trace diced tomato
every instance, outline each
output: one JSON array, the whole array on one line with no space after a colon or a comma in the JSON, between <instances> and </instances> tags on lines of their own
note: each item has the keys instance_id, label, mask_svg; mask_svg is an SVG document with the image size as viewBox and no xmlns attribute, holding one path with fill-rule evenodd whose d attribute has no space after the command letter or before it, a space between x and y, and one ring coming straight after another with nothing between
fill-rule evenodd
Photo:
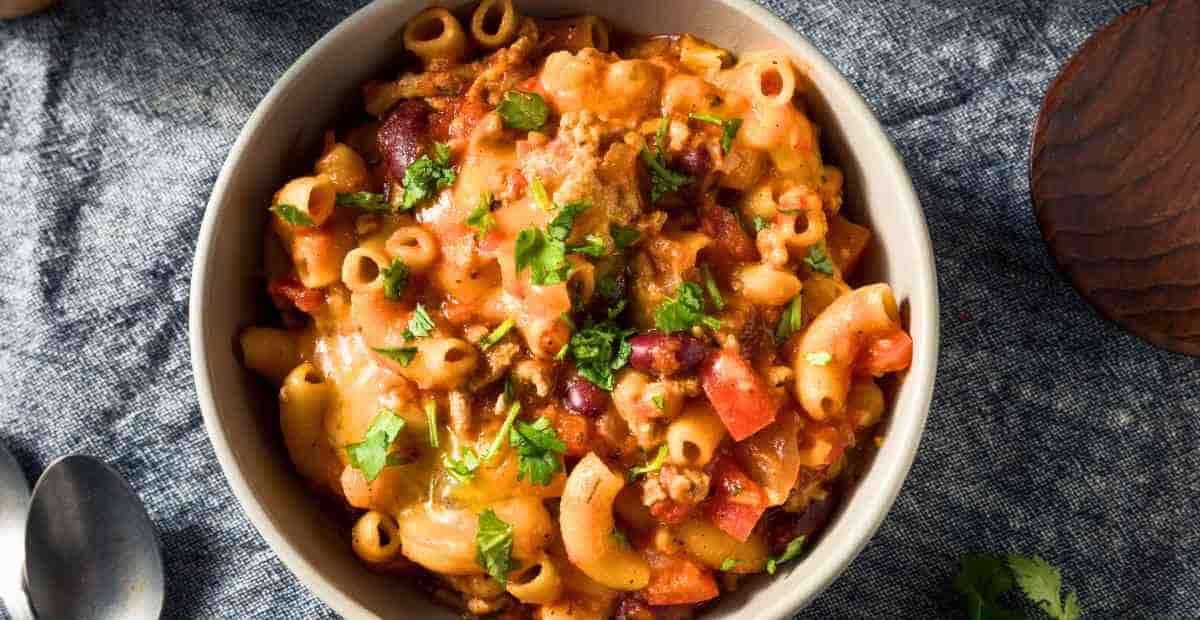
<instances>
[{"instance_id":1,"label":"diced tomato","mask_svg":"<svg viewBox=\"0 0 1200 620\"><path fill-rule=\"evenodd\" d=\"M717 263L725 265L756 260L758 256L755 245L742 227L734 213L713 203L708 203L700 208L700 230L713 239L713 243L705 252Z\"/></svg>"},{"instance_id":2,"label":"diced tomato","mask_svg":"<svg viewBox=\"0 0 1200 620\"><path fill-rule=\"evenodd\" d=\"M642 592L649 605L669 605L694 604L715 598L720 592L710 570L683 554L669 555L663 554L648 547L642 552L650 568L650 581Z\"/></svg>"},{"instance_id":3,"label":"diced tomato","mask_svg":"<svg viewBox=\"0 0 1200 620\"><path fill-rule=\"evenodd\" d=\"M913 342L910 336L903 330L896 331L877 337L868 344L859 355L855 365L855 372L859 374L877 376L906 369L911 365L913 349Z\"/></svg>"},{"instance_id":4,"label":"diced tomato","mask_svg":"<svg viewBox=\"0 0 1200 620\"><path fill-rule=\"evenodd\" d=\"M312 289L304 286L293 275L273 280L268 284L268 292L277 308L284 310L294 307L299 310L308 313L312 313L321 307L325 302L324 289Z\"/></svg>"},{"instance_id":5,"label":"diced tomato","mask_svg":"<svg viewBox=\"0 0 1200 620\"><path fill-rule=\"evenodd\" d=\"M650 514L661 522L670 525L675 525L687 520L692 507L669 499L664 499L656 502L650 508Z\"/></svg>"},{"instance_id":6,"label":"diced tomato","mask_svg":"<svg viewBox=\"0 0 1200 620\"><path fill-rule=\"evenodd\" d=\"M745 542L767 508L768 500L764 489L756 483L740 468L735 459L726 454L722 454L714 461L711 472L713 483L713 494L702 504L704 512L711 522L724 532L741 541Z\"/></svg>"},{"instance_id":7,"label":"diced tomato","mask_svg":"<svg viewBox=\"0 0 1200 620\"><path fill-rule=\"evenodd\" d=\"M776 414L776 407L769 395L766 383L737 352L729 349L722 349L710 355L701 368L702 385L706 395L734 440L741 441L773 422Z\"/></svg>"},{"instance_id":8,"label":"diced tomato","mask_svg":"<svg viewBox=\"0 0 1200 620\"><path fill-rule=\"evenodd\" d=\"M554 424L558 436L566 445L566 456L581 457L587 454L589 447L590 426L588 420L582 416L571 414L565 414L558 417Z\"/></svg>"}]
</instances>

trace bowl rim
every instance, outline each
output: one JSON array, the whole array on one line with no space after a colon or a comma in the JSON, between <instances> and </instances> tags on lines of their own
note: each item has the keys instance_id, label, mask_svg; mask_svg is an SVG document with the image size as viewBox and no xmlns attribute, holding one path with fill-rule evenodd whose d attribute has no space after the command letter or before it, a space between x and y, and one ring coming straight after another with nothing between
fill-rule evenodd
<instances>
[{"instance_id":1,"label":"bowl rim","mask_svg":"<svg viewBox=\"0 0 1200 620\"><path fill-rule=\"evenodd\" d=\"M823 93L836 95L840 109L868 140L855 142L853 149L873 148L874 166L893 178L900 190L893 200L907 208L904 215L916 233L913 243L916 276L908 297L917 298L928 312L910 319L917 349L904 383L916 381L913 411L899 420L893 411L888 433L889 444L896 442L903 448L882 461L883 451L878 452L870 469L881 492L861 499L866 503L856 507L857 518L843 534L853 543L836 547L831 556L790 596L778 597L759 612L763 617L785 618L802 608L838 578L872 538L893 505L915 459L931 405L940 351L940 309L933 248L923 210L906 167L873 111L846 78L816 46L780 18L751 0L709 0L726 6L769 31L789 49L799 52L812 69L824 73ZM280 102L289 84L305 72L307 66L336 42L345 31L378 18L395 4L395 0L374 0L345 18L313 44L283 73L250 115L225 159L206 204L194 254L189 292L188 330L194 383L206 432L226 480L254 528L301 583L337 613L346 617L374 617L374 613L334 585L319 568L300 555L272 522L238 463L218 414L201 327L205 322L205 300L211 248L227 209L222 209L234 169L259 127Z\"/></svg>"}]
</instances>

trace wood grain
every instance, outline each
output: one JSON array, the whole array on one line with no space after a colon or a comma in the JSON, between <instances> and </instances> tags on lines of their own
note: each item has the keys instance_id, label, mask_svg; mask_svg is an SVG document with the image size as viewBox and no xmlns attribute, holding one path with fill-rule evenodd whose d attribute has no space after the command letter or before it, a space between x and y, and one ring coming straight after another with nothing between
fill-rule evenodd
<instances>
[{"instance_id":1,"label":"wood grain","mask_svg":"<svg viewBox=\"0 0 1200 620\"><path fill-rule=\"evenodd\" d=\"M1159 0L1120 17L1091 37L1062 69L1043 101L1032 144L1030 181L1033 203L1045 243L1075 288L1106 317L1158 347L1200 357L1200 0Z\"/></svg>"}]
</instances>

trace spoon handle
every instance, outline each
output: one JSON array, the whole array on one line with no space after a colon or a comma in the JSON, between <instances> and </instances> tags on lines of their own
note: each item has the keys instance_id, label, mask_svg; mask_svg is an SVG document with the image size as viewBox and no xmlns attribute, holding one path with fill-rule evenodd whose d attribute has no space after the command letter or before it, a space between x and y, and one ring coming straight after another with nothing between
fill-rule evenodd
<instances>
[{"instance_id":1,"label":"spoon handle","mask_svg":"<svg viewBox=\"0 0 1200 620\"><path fill-rule=\"evenodd\" d=\"M7 588L0 592L0 600L2 600L7 611L12 620L36 620L36 617L31 608L30 601L27 594L23 589L19 587L15 589L11 588Z\"/></svg>"}]
</instances>

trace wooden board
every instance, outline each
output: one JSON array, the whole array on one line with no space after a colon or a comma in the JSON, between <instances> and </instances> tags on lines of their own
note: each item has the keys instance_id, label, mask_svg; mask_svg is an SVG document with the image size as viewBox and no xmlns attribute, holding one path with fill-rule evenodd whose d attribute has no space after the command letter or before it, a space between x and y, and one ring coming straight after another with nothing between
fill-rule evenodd
<instances>
[{"instance_id":1,"label":"wooden board","mask_svg":"<svg viewBox=\"0 0 1200 620\"><path fill-rule=\"evenodd\" d=\"M1090 38L1063 68L1045 97L1035 130L1031 156L1030 182L1034 208L1045 242L1074 287L1105 316L1158 347L1200 357L1200 0L1159 0L1120 17Z\"/></svg>"}]
</instances>

